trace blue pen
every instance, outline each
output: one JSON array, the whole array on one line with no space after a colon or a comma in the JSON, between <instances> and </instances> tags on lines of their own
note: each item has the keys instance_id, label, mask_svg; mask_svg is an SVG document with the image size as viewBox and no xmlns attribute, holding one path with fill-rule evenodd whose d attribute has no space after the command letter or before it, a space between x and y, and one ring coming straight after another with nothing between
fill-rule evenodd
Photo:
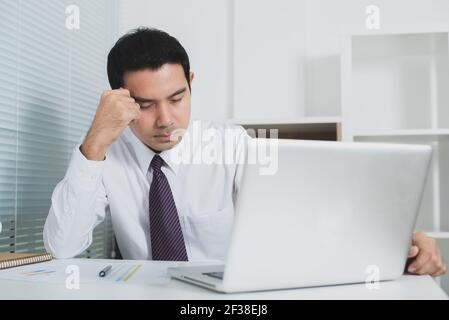
<instances>
[{"instance_id":1,"label":"blue pen","mask_svg":"<svg viewBox=\"0 0 449 320\"><path fill-rule=\"evenodd\" d=\"M104 277L107 273L108 272L111 270L112 266L113 265L109 265L107 266L99 272L99 276L102 277Z\"/></svg>"}]
</instances>

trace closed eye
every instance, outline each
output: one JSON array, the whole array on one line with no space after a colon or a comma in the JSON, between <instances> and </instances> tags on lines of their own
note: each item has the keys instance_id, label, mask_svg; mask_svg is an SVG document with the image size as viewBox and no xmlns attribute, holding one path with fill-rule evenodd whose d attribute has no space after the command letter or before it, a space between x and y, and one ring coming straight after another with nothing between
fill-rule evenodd
<instances>
[{"instance_id":1,"label":"closed eye","mask_svg":"<svg viewBox=\"0 0 449 320\"><path fill-rule=\"evenodd\" d=\"M138 102L138 103L142 109L148 108L154 105L154 102Z\"/></svg>"},{"instance_id":2,"label":"closed eye","mask_svg":"<svg viewBox=\"0 0 449 320\"><path fill-rule=\"evenodd\" d=\"M184 97L180 97L178 98L169 100L173 103L180 102L183 98Z\"/></svg>"}]
</instances>

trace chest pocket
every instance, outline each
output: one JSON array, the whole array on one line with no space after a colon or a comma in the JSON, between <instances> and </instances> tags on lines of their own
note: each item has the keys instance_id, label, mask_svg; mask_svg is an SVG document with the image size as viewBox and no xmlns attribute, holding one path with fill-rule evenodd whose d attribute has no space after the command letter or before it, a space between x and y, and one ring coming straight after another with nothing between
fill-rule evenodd
<instances>
[{"instance_id":1,"label":"chest pocket","mask_svg":"<svg viewBox=\"0 0 449 320\"><path fill-rule=\"evenodd\" d=\"M188 210L185 216L184 215L186 231L187 231L186 238L187 241L190 245L191 252L195 260L206 260L210 259L219 260L224 260L225 258L230 238L234 214L234 209L232 203L225 208L215 211L211 211L199 214Z\"/></svg>"}]
</instances>

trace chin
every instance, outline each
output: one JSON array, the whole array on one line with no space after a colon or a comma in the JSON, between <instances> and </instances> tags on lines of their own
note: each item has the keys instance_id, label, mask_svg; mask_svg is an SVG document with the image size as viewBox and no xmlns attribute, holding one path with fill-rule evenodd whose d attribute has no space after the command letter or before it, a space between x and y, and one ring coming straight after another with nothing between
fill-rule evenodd
<instances>
[{"instance_id":1,"label":"chin","mask_svg":"<svg viewBox=\"0 0 449 320\"><path fill-rule=\"evenodd\" d=\"M166 142L159 142L147 143L147 147L148 146L153 149L159 151L163 151L168 150L172 148L179 143L177 142L179 141L168 141Z\"/></svg>"}]
</instances>

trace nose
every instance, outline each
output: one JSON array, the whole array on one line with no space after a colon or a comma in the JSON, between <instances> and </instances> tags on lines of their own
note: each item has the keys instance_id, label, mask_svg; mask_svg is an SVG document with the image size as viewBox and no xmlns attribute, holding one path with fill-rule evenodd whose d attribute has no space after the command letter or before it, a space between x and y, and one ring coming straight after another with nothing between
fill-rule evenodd
<instances>
[{"instance_id":1,"label":"nose","mask_svg":"<svg viewBox=\"0 0 449 320\"><path fill-rule=\"evenodd\" d=\"M157 116L156 114L157 119L156 123L158 127L168 127L172 125L172 118L169 110L169 106L168 106L164 104L160 104L157 108Z\"/></svg>"}]
</instances>

